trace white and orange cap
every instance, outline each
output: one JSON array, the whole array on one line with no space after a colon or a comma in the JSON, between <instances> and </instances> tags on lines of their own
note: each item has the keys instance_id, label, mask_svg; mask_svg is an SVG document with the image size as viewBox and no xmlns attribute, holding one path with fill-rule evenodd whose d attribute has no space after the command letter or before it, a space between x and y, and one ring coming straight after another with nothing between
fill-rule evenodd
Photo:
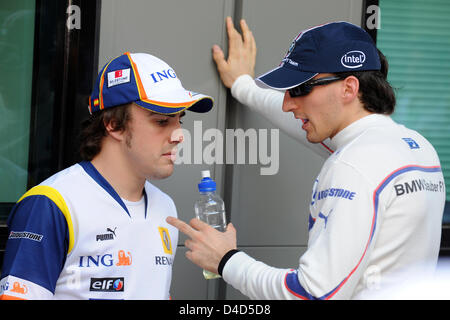
<instances>
[{"instance_id":1,"label":"white and orange cap","mask_svg":"<svg viewBox=\"0 0 450 320\"><path fill-rule=\"evenodd\" d=\"M207 112L212 109L214 102L211 97L184 89L174 70L164 61L152 55L144 53L131 53L127 52L122 55L108 62L102 69L97 78L95 86L89 100L89 110L91 114L97 111L112 107L126 104L134 102L140 106L157 113L166 114L175 114L188 109L195 112Z\"/></svg>"}]
</instances>

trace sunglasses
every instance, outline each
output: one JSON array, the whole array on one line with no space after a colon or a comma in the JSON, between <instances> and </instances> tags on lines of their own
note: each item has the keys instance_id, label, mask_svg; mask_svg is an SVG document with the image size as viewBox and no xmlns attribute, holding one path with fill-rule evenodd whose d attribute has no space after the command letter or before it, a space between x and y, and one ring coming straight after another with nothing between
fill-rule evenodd
<instances>
[{"instance_id":1,"label":"sunglasses","mask_svg":"<svg viewBox=\"0 0 450 320\"><path fill-rule=\"evenodd\" d=\"M292 98L297 97L304 96L310 93L315 86L322 85L330 84L331 83L339 80L343 80L344 78L337 76L330 76L332 77L327 77L316 79L303 83L296 87L289 89L288 88L289 93Z\"/></svg>"}]
</instances>

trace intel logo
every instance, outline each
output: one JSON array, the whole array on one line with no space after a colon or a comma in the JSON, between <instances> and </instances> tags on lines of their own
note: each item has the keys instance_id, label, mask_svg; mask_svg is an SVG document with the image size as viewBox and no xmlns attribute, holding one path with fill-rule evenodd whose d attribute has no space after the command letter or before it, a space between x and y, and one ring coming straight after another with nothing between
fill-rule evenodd
<instances>
[{"instance_id":1,"label":"intel logo","mask_svg":"<svg viewBox=\"0 0 450 320\"><path fill-rule=\"evenodd\" d=\"M341 63L344 67L352 69L362 67L363 63L365 62L366 58L365 54L361 51L354 50L354 51L347 52L341 59Z\"/></svg>"}]
</instances>

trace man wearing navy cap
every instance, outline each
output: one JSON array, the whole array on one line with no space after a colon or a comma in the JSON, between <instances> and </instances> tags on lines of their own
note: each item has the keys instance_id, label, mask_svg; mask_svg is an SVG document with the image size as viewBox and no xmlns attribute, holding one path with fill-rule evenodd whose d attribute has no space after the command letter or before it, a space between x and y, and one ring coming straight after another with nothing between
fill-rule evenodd
<instances>
[{"instance_id":1,"label":"man wearing navy cap","mask_svg":"<svg viewBox=\"0 0 450 320\"><path fill-rule=\"evenodd\" d=\"M179 129L184 111L207 112L214 106L212 98L184 89L174 70L166 62L149 54L128 52L106 63L100 72L89 101L90 118L85 122L81 137L81 154L83 161L57 173L29 191L17 202L8 219L9 234L0 281L0 299L169 299L172 270L179 232L165 221L166 217L178 215L171 198L148 181L166 178L172 174L177 146L183 139Z\"/></svg>"},{"instance_id":2,"label":"man wearing navy cap","mask_svg":"<svg viewBox=\"0 0 450 320\"><path fill-rule=\"evenodd\" d=\"M327 158L313 185L309 219L309 238L307 250L299 259L299 265L291 269L272 268L236 249L236 229L230 224L225 233L220 233L194 218L189 225L172 217L167 220L190 237L186 242L188 258L205 269L221 274L225 281L252 299L350 299L385 298L394 297L391 290L407 285L421 277L431 274L436 265L439 251L442 215L445 201L445 186L438 156L432 145L418 133L394 122L389 116L394 111L395 95L387 80L387 61L364 30L348 22L333 22L302 31L293 41L280 65L256 79L254 84L252 78L256 48L253 37L245 22L241 22L243 38L238 34L229 18L227 22L230 45L228 62L218 46L213 47L213 56L224 84L232 89L232 94L241 102L262 114L298 140L311 145ZM281 115L280 110L295 116ZM293 133L295 127L301 134Z\"/></svg>"}]
</instances>

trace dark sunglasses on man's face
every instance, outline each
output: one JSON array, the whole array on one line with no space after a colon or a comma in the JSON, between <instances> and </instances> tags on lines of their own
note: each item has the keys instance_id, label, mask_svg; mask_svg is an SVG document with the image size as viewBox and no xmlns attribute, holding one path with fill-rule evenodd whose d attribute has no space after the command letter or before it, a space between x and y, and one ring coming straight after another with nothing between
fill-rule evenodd
<instances>
[{"instance_id":1,"label":"dark sunglasses on man's face","mask_svg":"<svg viewBox=\"0 0 450 320\"><path fill-rule=\"evenodd\" d=\"M297 97L304 96L310 93L312 90L314 86L330 84L331 83L340 80L344 79L343 78L338 76L330 76L332 77L328 77L320 78L308 81L299 85L299 86L289 89L288 88L289 93L292 98Z\"/></svg>"}]
</instances>

